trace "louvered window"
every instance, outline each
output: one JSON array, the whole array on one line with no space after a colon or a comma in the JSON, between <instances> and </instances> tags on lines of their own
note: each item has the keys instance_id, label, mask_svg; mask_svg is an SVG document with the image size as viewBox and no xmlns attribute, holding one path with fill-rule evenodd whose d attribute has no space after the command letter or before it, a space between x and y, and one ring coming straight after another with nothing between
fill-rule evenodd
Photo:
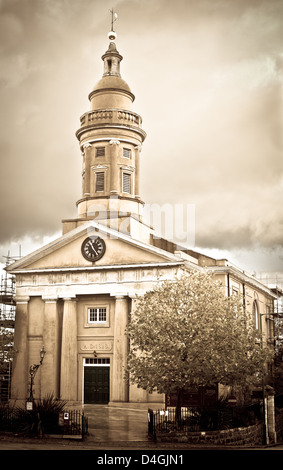
<instances>
[{"instance_id":1,"label":"louvered window","mask_svg":"<svg viewBox=\"0 0 283 470\"><path fill-rule=\"evenodd\" d=\"M104 190L104 172L97 172L96 175L96 192L103 192Z\"/></svg>"},{"instance_id":2,"label":"louvered window","mask_svg":"<svg viewBox=\"0 0 283 470\"><path fill-rule=\"evenodd\" d=\"M97 147L96 150L96 157L104 157L105 155L105 147Z\"/></svg>"},{"instance_id":3,"label":"louvered window","mask_svg":"<svg viewBox=\"0 0 283 470\"><path fill-rule=\"evenodd\" d=\"M127 158L131 158L131 150L127 148L123 148L123 157Z\"/></svg>"},{"instance_id":4,"label":"louvered window","mask_svg":"<svg viewBox=\"0 0 283 470\"><path fill-rule=\"evenodd\" d=\"M122 192L130 194L131 192L131 175L123 172L122 177Z\"/></svg>"}]
</instances>

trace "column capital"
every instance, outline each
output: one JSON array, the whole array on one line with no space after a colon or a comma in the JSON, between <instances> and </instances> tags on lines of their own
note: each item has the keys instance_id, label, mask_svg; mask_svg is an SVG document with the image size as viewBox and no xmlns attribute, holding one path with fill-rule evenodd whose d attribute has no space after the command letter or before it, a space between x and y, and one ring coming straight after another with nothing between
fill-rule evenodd
<instances>
[{"instance_id":1,"label":"column capital","mask_svg":"<svg viewBox=\"0 0 283 470\"><path fill-rule=\"evenodd\" d=\"M22 296L16 295L15 297L14 295L14 300L16 303L17 304L25 304L29 302L30 298L30 296Z\"/></svg>"},{"instance_id":2,"label":"column capital","mask_svg":"<svg viewBox=\"0 0 283 470\"><path fill-rule=\"evenodd\" d=\"M82 148L83 146L83 149L91 147L93 145L89 142L88 141L87 143L83 144Z\"/></svg>"},{"instance_id":3,"label":"column capital","mask_svg":"<svg viewBox=\"0 0 283 470\"><path fill-rule=\"evenodd\" d=\"M76 302L77 300L76 296L69 296L65 295L67 296L62 297L63 301L66 302Z\"/></svg>"},{"instance_id":4,"label":"column capital","mask_svg":"<svg viewBox=\"0 0 283 470\"><path fill-rule=\"evenodd\" d=\"M121 142L117 139L111 139L109 142L110 145L119 145L120 143Z\"/></svg>"},{"instance_id":5,"label":"column capital","mask_svg":"<svg viewBox=\"0 0 283 470\"><path fill-rule=\"evenodd\" d=\"M128 296L131 300L138 300L144 296L144 293L143 292L139 293L134 292L130 292L129 291Z\"/></svg>"},{"instance_id":6,"label":"column capital","mask_svg":"<svg viewBox=\"0 0 283 470\"><path fill-rule=\"evenodd\" d=\"M112 298L113 297L117 300L122 300L127 298L129 297L125 294L121 294L117 293L118 294L113 293L115 294L110 294Z\"/></svg>"},{"instance_id":7,"label":"column capital","mask_svg":"<svg viewBox=\"0 0 283 470\"><path fill-rule=\"evenodd\" d=\"M54 296L51 295L47 296L42 296L42 300L46 303L56 303L58 299L58 296Z\"/></svg>"}]
</instances>

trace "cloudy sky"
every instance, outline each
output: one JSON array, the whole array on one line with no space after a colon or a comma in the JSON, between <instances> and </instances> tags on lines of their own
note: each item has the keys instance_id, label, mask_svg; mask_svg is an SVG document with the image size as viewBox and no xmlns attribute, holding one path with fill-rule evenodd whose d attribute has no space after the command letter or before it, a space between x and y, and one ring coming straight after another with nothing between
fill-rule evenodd
<instances>
[{"instance_id":1,"label":"cloudy sky","mask_svg":"<svg viewBox=\"0 0 283 470\"><path fill-rule=\"evenodd\" d=\"M282 140L283 120L282 82L283 74L283 0L4 0L0 0L0 84L1 114L0 138L1 158L0 188L1 202L0 255L16 254L21 243L23 255L61 233L61 219L76 216L76 202L81 196L81 155L75 133L80 124L80 116L89 109L88 95L103 73L102 55L108 48L107 34L110 28L110 7L120 15L115 25L117 48L124 58L121 65L122 77L127 81L136 97L133 109L143 117L143 127L147 134L142 153L141 194L146 203L195 205L196 248L220 256L224 254L244 269L257 272L266 271L283 273L283 144Z\"/></svg>"}]
</instances>

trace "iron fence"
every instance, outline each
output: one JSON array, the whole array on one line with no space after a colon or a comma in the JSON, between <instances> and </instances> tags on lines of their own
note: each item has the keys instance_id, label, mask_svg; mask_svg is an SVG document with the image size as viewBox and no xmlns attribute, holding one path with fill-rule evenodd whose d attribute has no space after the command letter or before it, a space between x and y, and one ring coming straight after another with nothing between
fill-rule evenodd
<instances>
[{"instance_id":1,"label":"iron fence","mask_svg":"<svg viewBox=\"0 0 283 470\"><path fill-rule=\"evenodd\" d=\"M18 418L14 409L12 409L7 406L2 406L0 409L0 431L5 431L15 433L19 427L19 423Z\"/></svg>"},{"instance_id":2,"label":"iron fence","mask_svg":"<svg viewBox=\"0 0 283 470\"><path fill-rule=\"evenodd\" d=\"M57 414L48 413L40 415L37 413L30 412L23 409L11 408L5 406L0 408L0 431L8 432L26 435L50 435L73 436L79 436L82 440L88 432L88 418L81 412L77 410L65 411L61 413Z\"/></svg>"},{"instance_id":3,"label":"iron fence","mask_svg":"<svg viewBox=\"0 0 283 470\"><path fill-rule=\"evenodd\" d=\"M10 392L11 378L11 374L9 373L5 373L1 374L0 372L0 403L7 403L10 397Z\"/></svg>"},{"instance_id":4,"label":"iron fence","mask_svg":"<svg viewBox=\"0 0 283 470\"><path fill-rule=\"evenodd\" d=\"M70 411L65 411L59 414L58 421L58 426L56 426L55 430L57 429L58 433L62 435L81 435L83 439L88 432L88 419L84 414L77 410Z\"/></svg>"},{"instance_id":5,"label":"iron fence","mask_svg":"<svg viewBox=\"0 0 283 470\"><path fill-rule=\"evenodd\" d=\"M191 432L226 429L249 426L254 424L262 419L262 407L258 404L242 407L231 407L227 406L218 408L213 407L203 408L195 408L187 407L181 409L177 416L175 408L171 408L164 410L160 410L154 411L148 408L148 433L150 437L156 438L156 433L167 433L176 431Z\"/></svg>"}]
</instances>

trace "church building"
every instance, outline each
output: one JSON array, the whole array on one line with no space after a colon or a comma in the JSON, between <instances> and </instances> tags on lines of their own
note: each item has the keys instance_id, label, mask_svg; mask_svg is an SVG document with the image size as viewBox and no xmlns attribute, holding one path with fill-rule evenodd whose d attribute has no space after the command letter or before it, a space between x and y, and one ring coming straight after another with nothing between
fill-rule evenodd
<instances>
[{"instance_id":1,"label":"church building","mask_svg":"<svg viewBox=\"0 0 283 470\"><path fill-rule=\"evenodd\" d=\"M124 380L129 344L125 330L135 306L135 299L163 280L174 279L180 269L201 270L208 268L222 281L228 295L237 292L242 295L255 320L259 324L259 315L265 313L263 327L267 338L273 338L272 306L275 294L257 279L234 266L225 259L217 260L192 250L183 249L174 242L155 237L153 229L143 218L143 203L140 192L140 166L142 162L142 147L146 134L142 127L142 118L132 108L135 97L127 83L121 78L120 69L122 58L115 45L116 34L112 30L109 34L110 45L103 56L103 75L89 95L90 109L80 118L80 127L76 133L82 158L82 196L77 202L77 218L62 220L62 236L9 266L7 270L16 279L15 353L13 367L11 400L25 402L29 394L30 366L39 363L42 346L46 352L43 362L34 379L33 395L36 400L50 394L74 404L103 403L111 405L126 403L163 404L164 397L156 393L149 394Z\"/></svg>"}]
</instances>

